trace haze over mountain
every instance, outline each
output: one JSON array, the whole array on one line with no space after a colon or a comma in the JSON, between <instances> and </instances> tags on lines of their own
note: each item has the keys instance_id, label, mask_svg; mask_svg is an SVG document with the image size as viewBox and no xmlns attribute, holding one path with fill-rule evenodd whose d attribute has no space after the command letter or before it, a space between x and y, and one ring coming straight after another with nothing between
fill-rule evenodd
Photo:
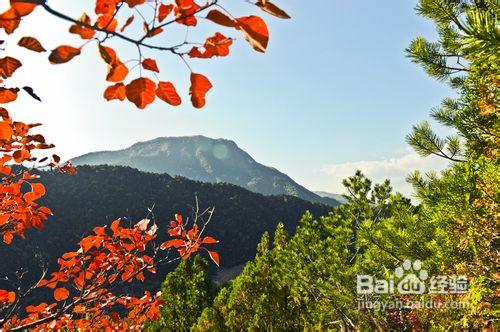
<instances>
[{"instance_id":1,"label":"haze over mountain","mask_svg":"<svg viewBox=\"0 0 500 332\"><path fill-rule=\"evenodd\" d=\"M323 191L315 191L313 192L321 197L330 198L335 200L339 202L340 203L344 203L346 202L346 198L343 195L339 194L331 193Z\"/></svg>"},{"instance_id":2,"label":"haze over mountain","mask_svg":"<svg viewBox=\"0 0 500 332\"><path fill-rule=\"evenodd\" d=\"M274 168L263 165L254 160L249 154L238 147L234 141L223 139L213 139L202 136L188 136L186 137L164 137L137 143L126 149L115 151L92 152L72 159L73 165L99 165L128 166L143 171L157 173L165 173L175 176L183 176L193 180L213 183L224 182L234 184L255 192L267 195L286 195L295 196L307 200L335 206L340 202L330 197L322 197L301 186L288 176Z\"/></svg>"}]
</instances>

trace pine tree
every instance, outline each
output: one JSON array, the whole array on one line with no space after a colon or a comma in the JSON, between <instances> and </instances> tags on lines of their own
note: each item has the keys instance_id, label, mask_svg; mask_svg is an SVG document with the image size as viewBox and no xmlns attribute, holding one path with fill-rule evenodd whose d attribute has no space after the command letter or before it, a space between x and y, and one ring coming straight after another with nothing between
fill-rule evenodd
<instances>
[{"instance_id":1,"label":"pine tree","mask_svg":"<svg viewBox=\"0 0 500 332\"><path fill-rule=\"evenodd\" d=\"M210 305L215 294L215 287L210 280L207 273L208 263L205 259L198 255L193 258L182 260L174 271L168 274L162 285L161 292L161 299L166 303L160 311L159 321L151 322L146 326L146 330L151 331L189 331L191 327L202 313L203 310Z\"/></svg>"}]
</instances>

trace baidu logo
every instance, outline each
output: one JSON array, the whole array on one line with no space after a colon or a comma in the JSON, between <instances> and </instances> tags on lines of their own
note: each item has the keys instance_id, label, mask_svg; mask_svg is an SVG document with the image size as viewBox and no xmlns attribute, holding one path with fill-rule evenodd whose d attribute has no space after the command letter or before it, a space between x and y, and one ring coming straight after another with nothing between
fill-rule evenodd
<instances>
[{"instance_id":1,"label":"baidu logo","mask_svg":"<svg viewBox=\"0 0 500 332\"><path fill-rule=\"evenodd\" d=\"M393 275L388 280L384 279L376 279L370 275L357 275L357 294L394 294L396 293L405 295L406 294L424 294L427 290L425 281L429 278L428 274L426 270L422 269L422 264L420 260L416 260L413 262L407 259L403 263L402 265L396 268Z\"/></svg>"}]
</instances>

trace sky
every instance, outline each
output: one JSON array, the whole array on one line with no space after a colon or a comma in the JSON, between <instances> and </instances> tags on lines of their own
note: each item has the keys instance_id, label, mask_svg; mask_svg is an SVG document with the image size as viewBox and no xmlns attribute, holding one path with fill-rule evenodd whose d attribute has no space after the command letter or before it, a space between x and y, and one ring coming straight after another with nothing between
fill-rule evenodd
<instances>
[{"instance_id":1,"label":"sky","mask_svg":"<svg viewBox=\"0 0 500 332\"><path fill-rule=\"evenodd\" d=\"M161 80L173 81L185 102L175 109L159 100L145 110L138 110L130 102L104 101L106 66L98 56L95 44L87 45L80 56L65 65L49 65L46 56L8 47L24 64L14 77L15 83L32 86L43 100L40 104L25 95L8 109L20 120L44 123L39 132L57 146L55 150L64 160L92 151L126 148L136 142L163 136L202 135L233 140L259 162L278 169L309 189L342 193L341 180L360 169L376 182L391 179L396 189L410 196L411 190L403 179L412 170L432 171L442 169L447 164L436 158L420 158L406 145L405 138L413 125L428 119L430 110L453 93L445 84L431 79L405 56L404 50L415 36L436 37L432 23L415 14L415 0L390 0L378 1L356 0L274 0L293 18L289 20L275 19L246 2L234 0L219 0L236 16L258 14L265 18L270 30L270 41L266 54L256 53L236 31L220 29L200 19L200 33L190 33L190 39L200 41L219 30L236 39L229 57L210 60L189 61L193 70L209 77L215 87L208 94L206 107L199 111L190 106L188 95L189 71L179 59L167 53L148 53L158 58ZM48 50L65 43L76 46L82 44L78 37L66 33L69 23L50 16L39 8L23 22L14 39L27 35L36 36ZM91 1L48 0L51 6L74 17L79 17L82 11L92 12ZM128 45L112 40L111 44L123 60L137 58L135 50ZM184 31L176 30L154 42L171 44L184 38ZM9 1L1 0L0 7L5 7ZM136 71L130 75L135 78L140 74Z\"/></svg>"}]
</instances>

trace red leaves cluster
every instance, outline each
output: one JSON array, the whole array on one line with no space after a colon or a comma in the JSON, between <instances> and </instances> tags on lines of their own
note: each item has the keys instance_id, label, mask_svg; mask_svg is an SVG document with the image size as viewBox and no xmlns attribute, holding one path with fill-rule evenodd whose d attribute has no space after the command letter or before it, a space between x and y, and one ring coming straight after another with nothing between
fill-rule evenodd
<instances>
[{"instance_id":1,"label":"red leaves cluster","mask_svg":"<svg viewBox=\"0 0 500 332\"><path fill-rule=\"evenodd\" d=\"M1 290L0 288L0 307L7 303L12 303L14 302L16 298L16 294L14 292L10 292L5 290Z\"/></svg>"},{"instance_id":2,"label":"red leaves cluster","mask_svg":"<svg viewBox=\"0 0 500 332\"><path fill-rule=\"evenodd\" d=\"M158 1L155 6L148 5L146 0L93 0L95 17L84 12L79 19L71 19L72 23L68 31L86 41L82 46L61 45L52 50L48 60L53 64L62 64L70 61L81 53L82 49L89 42L94 40L99 43L99 51L108 66L106 80L115 84L106 88L104 95L105 100L128 100L141 109L154 102L157 97L173 106L179 106L182 101L173 84L167 81L162 81L153 73L161 73L155 58L142 58L142 49L149 48L155 50L167 51L177 56L185 57L208 59L215 57L223 57L229 55L233 39L218 32L205 40L203 47L195 46L189 50L184 47L193 43L186 41L175 46L155 45L146 41L163 33L169 24L179 24L191 27L197 27L200 13L216 5L216 1L210 1L203 4L193 0L180 0ZM260 52L265 52L269 39L269 32L265 22L258 16L245 16L237 18L216 9L211 9L206 17L210 21L222 26L239 30L254 49ZM156 77L144 77L140 71L140 77L131 79L129 83L124 82L131 70L138 66L128 68L129 61L121 61L114 50L101 44L115 36L135 45L139 51L139 59L131 59L144 69L151 72ZM30 14L37 6L37 4L15 0L10 0L11 6L8 10L0 15L0 26L9 34L16 30L23 17ZM202 108L206 103L206 93L212 86L207 77L197 74L192 74L189 92L194 108ZM289 18L288 14L268 0L257 0L255 5L263 11L280 18ZM138 38L123 35L124 30L134 23L136 11L142 22L143 36ZM46 50L39 41L32 37L23 37L18 45L36 52L42 52ZM7 101L14 101L18 91L10 89L0 88L0 99ZM7 72L16 70L16 63L12 62L3 66ZM127 7L135 12L123 21L123 12ZM103 56L103 49L114 55L109 58ZM151 19L142 11L153 10ZM171 20L166 20L169 15L173 16Z\"/></svg>"},{"instance_id":3,"label":"red leaves cluster","mask_svg":"<svg viewBox=\"0 0 500 332\"><path fill-rule=\"evenodd\" d=\"M203 237L198 227L198 224L194 224L190 230L187 230L182 215L175 214L175 220L170 222L170 228L168 234L174 238L161 244L160 249L164 250L173 247L177 250L180 256L185 259L189 258L194 253L201 249L206 250L211 258L218 267L220 263L218 254L205 248L203 245L208 244L215 244L219 242L210 236Z\"/></svg>"},{"instance_id":4,"label":"red leaves cluster","mask_svg":"<svg viewBox=\"0 0 500 332\"><path fill-rule=\"evenodd\" d=\"M20 166L24 163L31 162L45 162L48 158L38 160L33 155L33 151L49 149L54 145L46 143L45 138L39 134L32 134L31 129L41 124L28 124L13 120L5 108L0 107L0 214L0 236L6 244L10 244L16 234L24 238L25 230L34 227L39 228L43 227L43 223L52 213L47 207L41 206L36 202L46 193L43 185L37 182L38 177ZM0 75L2 79L9 79L22 65L20 61L12 57L6 56L0 60ZM0 87L0 104L10 103L17 99L19 88ZM64 172L75 172L70 164L59 165L60 158L55 155L49 165ZM24 6L18 3L13 3L11 9L16 11L19 15L28 13L34 8L31 4ZM24 47L36 49L40 46L30 37L20 39L19 43ZM30 87L22 87L31 97L39 99ZM14 168L17 163L18 168Z\"/></svg>"},{"instance_id":5,"label":"red leaves cluster","mask_svg":"<svg viewBox=\"0 0 500 332\"><path fill-rule=\"evenodd\" d=\"M44 137L38 134L34 135L30 134L31 129L39 124L28 124L14 121L10 118L8 113L4 108L0 108L1 117L0 126L0 148L3 152L0 156L0 172L2 176L0 184L0 235L5 243L9 244L16 233L23 237L25 230L32 227L41 228L44 221L53 213L46 207L38 205L37 201L45 194L45 187L36 181L38 177L23 169L13 169L13 165L35 160L32 156L32 151L50 148L54 146L46 143ZM69 165L59 165L55 159L59 159L56 155L51 165L64 171L73 170Z\"/></svg>"},{"instance_id":6,"label":"red leaves cluster","mask_svg":"<svg viewBox=\"0 0 500 332\"><path fill-rule=\"evenodd\" d=\"M193 58L211 58L215 56L219 56L221 57L229 55L229 48L232 44L232 39L228 38L221 34L222 33L217 32L213 37L209 37L206 41L204 45L204 50L205 51L201 52L198 47L193 47L188 55Z\"/></svg>"},{"instance_id":7,"label":"red leaves cluster","mask_svg":"<svg viewBox=\"0 0 500 332\"><path fill-rule=\"evenodd\" d=\"M156 320L162 304L158 297L147 292L141 298L111 292L117 286L134 281L145 281L145 273L155 273L155 269L158 264L177 260L168 256L160 258L158 250L166 250L172 246L177 247L181 258L187 258L207 244L213 244L219 242L210 237L202 237L196 223L191 230L186 230L181 215L176 215L176 220L171 222L171 228L167 231L175 239L165 242L150 255L147 250L157 235L157 226L145 218L130 228L123 227L119 219L112 223L109 231L107 227L96 227L91 235L80 240L78 251L65 253L58 261L59 270L51 274L50 278L41 280L37 286L51 288L55 302L51 304L44 303L28 306L26 310L27 316L21 319L13 316L5 327L35 327L39 331L65 329L98 330L110 328L117 329L140 329L147 319ZM16 295L0 290L0 302L13 302ZM217 253L207 250L210 256L218 266L219 262ZM127 313L124 317L123 312Z\"/></svg>"}]
</instances>

